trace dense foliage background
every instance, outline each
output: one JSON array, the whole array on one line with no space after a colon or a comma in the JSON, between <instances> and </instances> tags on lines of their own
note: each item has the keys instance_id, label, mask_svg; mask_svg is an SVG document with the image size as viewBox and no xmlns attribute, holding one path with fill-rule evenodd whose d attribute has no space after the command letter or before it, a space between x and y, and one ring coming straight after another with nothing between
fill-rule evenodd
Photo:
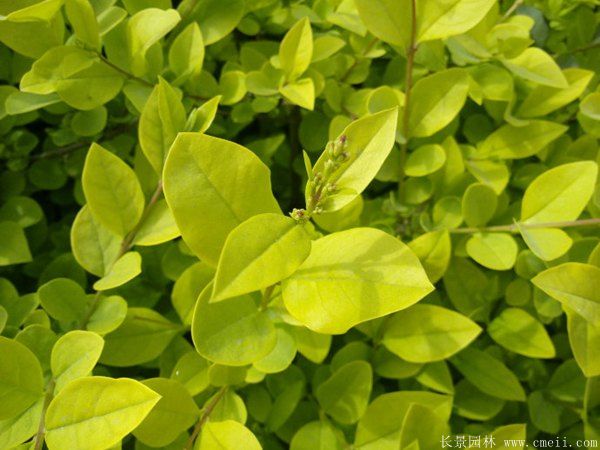
<instances>
[{"instance_id":1,"label":"dense foliage background","mask_svg":"<svg viewBox=\"0 0 600 450\"><path fill-rule=\"evenodd\" d=\"M0 0L0 448L67 450L140 449L435 449L464 444L476 448L504 448L504 439L556 439L567 445L593 447L600 434L600 195L597 181L600 129L600 10L597 0L203 0Z\"/></svg>"}]
</instances>

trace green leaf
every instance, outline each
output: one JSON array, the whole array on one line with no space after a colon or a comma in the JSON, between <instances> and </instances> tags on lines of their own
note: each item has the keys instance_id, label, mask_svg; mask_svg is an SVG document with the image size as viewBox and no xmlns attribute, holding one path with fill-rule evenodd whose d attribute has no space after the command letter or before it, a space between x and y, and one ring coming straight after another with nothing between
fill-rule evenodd
<instances>
[{"instance_id":1,"label":"green leaf","mask_svg":"<svg viewBox=\"0 0 600 450\"><path fill-rule=\"evenodd\" d=\"M462 214L465 221L470 227L480 227L485 225L491 220L495 213L498 201L498 197L492 188L480 183L473 183L467 188L462 199Z\"/></svg>"},{"instance_id":2,"label":"green leaf","mask_svg":"<svg viewBox=\"0 0 600 450\"><path fill-rule=\"evenodd\" d=\"M90 110L102 105L115 97L120 91L123 84L123 76L113 68L99 61L95 54L74 46L57 46L49 50L31 66L31 70L22 77L20 87L23 92L38 94L48 94L56 92L63 101L74 108L84 110Z\"/></svg>"},{"instance_id":3,"label":"green leaf","mask_svg":"<svg viewBox=\"0 0 600 450\"><path fill-rule=\"evenodd\" d=\"M262 447L257 439L251 431L238 422L230 420L219 422L208 422L204 425L198 442L195 448L197 450L238 450L243 448L245 450L261 450Z\"/></svg>"},{"instance_id":4,"label":"green leaf","mask_svg":"<svg viewBox=\"0 0 600 450\"><path fill-rule=\"evenodd\" d=\"M338 430L328 421L312 421L302 426L294 435L290 443L290 450L342 450L346 447L345 440L342 433Z\"/></svg>"},{"instance_id":5,"label":"green leaf","mask_svg":"<svg viewBox=\"0 0 600 450\"><path fill-rule=\"evenodd\" d=\"M71 279L63 278L56 278L41 286L38 290L38 294L41 304L46 312L52 317L60 321L69 322L79 321L83 316L87 308L87 300L85 292L80 285Z\"/></svg>"},{"instance_id":6,"label":"green leaf","mask_svg":"<svg viewBox=\"0 0 600 450\"><path fill-rule=\"evenodd\" d=\"M199 262L187 268L176 281L171 294L172 302L175 309L184 324L191 324L194 309L198 298L200 294L213 279L215 275L215 270L203 262Z\"/></svg>"},{"instance_id":7,"label":"green leaf","mask_svg":"<svg viewBox=\"0 0 600 450\"><path fill-rule=\"evenodd\" d=\"M10 221L0 222L0 235L3 236L3 243L0 249L0 266L25 263L30 262L32 258L27 239L23 230L17 223Z\"/></svg>"},{"instance_id":8,"label":"green leaf","mask_svg":"<svg viewBox=\"0 0 600 450\"><path fill-rule=\"evenodd\" d=\"M540 223L562 221L569 221L577 219L587 204L594 191L598 170L597 164L592 161L580 161L562 165L546 171L534 179L528 187L523 197L521 211L521 220L527 223Z\"/></svg>"},{"instance_id":9,"label":"green leaf","mask_svg":"<svg viewBox=\"0 0 600 450\"><path fill-rule=\"evenodd\" d=\"M20 414L5 420L0 420L0 448L23 450L29 450L30 447L16 447L21 443L31 438L38 430L44 402L44 398L40 398L37 402Z\"/></svg>"},{"instance_id":10,"label":"green leaf","mask_svg":"<svg viewBox=\"0 0 600 450\"><path fill-rule=\"evenodd\" d=\"M566 132L567 128L565 125L559 124L552 122L536 120L531 120L526 125L517 127L509 124L503 126L488 136L479 147L480 157L507 159L519 159L528 157L536 154L546 147L550 143Z\"/></svg>"},{"instance_id":11,"label":"green leaf","mask_svg":"<svg viewBox=\"0 0 600 450\"><path fill-rule=\"evenodd\" d=\"M502 161L478 160L469 160L464 162L467 169L479 182L492 188L497 195L499 195L503 192L509 181L510 173L506 164Z\"/></svg>"},{"instance_id":12,"label":"green leaf","mask_svg":"<svg viewBox=\"0 0 600 450\"><path fill-rule=\"evenodd\" d=\"M245 74L243 71L235 70L228 70L230 71L223 72L219 80L219 86L218 90L221 97L220 102L224 105L232 105L242 100L247 93L247 89L245 83Z\"/></svg>"},{"instance_id":13,"label":"green leaf","mask_svg":"<svg viewBox=\"0 0 600 450\"><path fill-rule=\"evenodd\" d=\"M172 443L183 432L193 425L200 415L199 409L191 396L184 387L177 381L164 378L152 378L143 380L143 384L162 397L141 423L131 432L138 440L151 447L163 447Z\"/></svg>"},{"instance_id":14,"label":"green leaf","mask_svg":"<svg viewBox=\"0 0 600 450\"><path fill-rule=\"evenodd\" d=\"M20 9L18 9L10 13L6 16L0 16L1 20L5 20L11 22L25 22L48 21L56 15L64 3L64 0L42 0Z\"/></svg>"},{"instance_id":15,"label":"green leaf","mask_svg":"<svg viewBox=\"0 0 600 450\"><path fill-rule=\"evenodd\" d=\"M175 38L169 50L169 68L174 72L177 77L173 84L178 85L190 78L199 74L202 69L205 53L204 43L200 29L197 22L192 22Z\"/></svg>"},{"instance_id":16,"label":"green leaf","mask_svg":"<svg viewBox=\"0 0 600 450\"><path fill-rule=\"evenodd\" d=\"M128 305L126 301L120 296L113 295L108 297L101 297L98 302L86 325L87 330L103 335L115 330L122 324L126 317Z\"/></svg>"},{"instance_id":17,"label":"green leaf","mask_svg":"<svg viewBox=\"0 0 600 450\"><path fill-rule=\"evenodd\" d=\"M448 424L437 414L427 407L419 404L412 404L409 408L404 419L400 433L400 448L405 449L436 448L440 442L439 436L443 436L448 432L449 428Z\"/></svg>"},{"instance_id":18,"label":"green leaf","mask_svg":"<svg viewBox=\"0 0 600 450\"><path fill-rule=\"evenodd\" d=\"M498 450L507 450L512 449L519 450L523 450L526 440L526 424L515 424L513 425L507 425L496 428L493 432L492 435L499 446L497 446Z\"/></svg>"},{"instance_id":19,"label":"green leaf","mask_svg":"<svg viewBox=\"0 0 600 450\"><path fill-rule=\"evenodd\" d=\"M24 345L16 341L0 336L0 371L0 420L10 419L21 413L36 402L43 394L43 378L42 369L38 360L32 352Z\"/></svg>"},{"instance_id":20,"label":"green leaf","mask_svg":"<svg viewBox=\"0 0 600 450\"><path fill-rule=\"evenodd\" d=\"M194 350L183 355L177 362L172 371L171 378L181 383L186 388L190 395L195 396L204 391L209 385L209 376L208 371L210 363Z\"/></svg>"},{"instance_id":21,"label":"green leaf","mask_svg":"<svg viewBox=\"0 0 600 450\"><path fill-rule=\"evenodd\" d=\"M489 325L487 329L488 334L499 344L511 351L532 358L553 358L556 352L553 344L547 332L541 323L524 310L517 308L507 308L500 313Z\"/></svg>"},{"instance_id":22,"label":"green leaf","mask_svg":"<svg viewBox=\"0 0 600 450\"><path fill-rule=\"evenodd\" d=\"M420 147L409 154L405 164L404 171L407 176L416 177L420 177L432 174L442 168L446 161L446 154L442 146L437 144L429 144Z\"/></svg>"},{"instance_id":23,"label":"green leaf","mask_svg":"<svg viewBox=\"0 0 600 450\"><path fill-rule=\"evenodd\" d=\"M518 250L518 246L515 240L510 234L504 233L476 233L467 241L466 248L468 255L477 262L485 267L495 270L508 270L512 268L516 261Z\"/></svg>"},{"instance_id":24,"label":"green leaf","mask_svg":"<svg viewBox=\"0 0 600 450\"><path fill-rule=\"evenodd\" d=\"M233 31L244 15L245 11L245 4L243 0L204 0L201 2L194 0L184 0L178 7L180 11L189 11L189 14L184 14L192 20L198 23L203 36L204 44L209 45L219 41Z\"/></svg>"},{"instance_id":25,"label":"green leaf","mask_svg":"<svg viewBox=\"0 0 600 450\"><path fill-rule=\"evenodd\" d=\"M84 205L76 216L71 229L71 247L73 255L79 264L86 270L94 275L102 277L107 273L114 262L119 252L121 241L118 236L112 233L97 221L94 218L88 206Z\"/></svg>"},{"instance_id":26,"label":"green leaf","mask_svg":"<svg viewBox=\"0 0 600 450\"><path fill-rule=\"evenodd\" d=\"M481 332L481 328L468 318L454 311L437 306L424 304L417 304L390 317L384 327L382 342L388 349L403 359L410 362L421 363L443 360L451 356L469 345Z\"/></svg>"},{"instance_id":27,"label":"green leaf","mask_svg":"<svg viewBox=\"0 0 600 450\"><path fill-rule=\"evenodd\" d=\"M65 9L67 17L73 29L75 35L77 39L94 49L98 50L101 44L100 37L100 32L94 9L89 0L65 0Z\"/></svg>"},{"instance_id":28,"label":"green leaf","mask_svg":"<svg viewBox=\"0 0 600 450\"><path fill-rule=\"evenodd\" d=\"M176 239L180 234L172 214L165 200L162 199L157 201L149 211L142 224L136 232L133 242L134 245L149 246L153 246Z\"/></svg>"},{"instance_id":29,"label":"green leaf","mask_svg":"<svg viewBox=\"0 0 600 450\"><path fill-rule=\"evenodd\" d=\"M159 78L159 83L155 86L142 111L139 124L138 133L140 144L145 156L158 174L162 173L164 163L170 148L178 133L184 130L186 123L185 110L181 101L181 93L172 88L164 79Z\"/></svg>"},{"instance_id":30,"label":"green leaf","mask_svg":"<svg viewBox=\"0 0 600 450\"><path fill-rule=\"evenodd\" d=\"M328 161L332 161L332 156L329 150L324 151L312 169L315 175L320 174L324 178L323 183L335 186L334 192L330 194L319 204L325 212L332 212L340 209L356 198L368 185L376 175L393 148L398 110L394 108L361 118L349 124L338 137L335 142L346 142L342 145L347 157L325 177ZM310 205L314 183L308 183L306 191L306 204Z\"/></svg>"},{"instance_id":31,"label":"green leaf","mask_svg":"<svg viewBox=\"0 0 600 450\"><path fill-rule=\"evenodd\" d=\"M422 234L407 244L419 259L425 270L429 279L433 283L437 282L444 274L448 266L451 256L451 242L449 234L447 230L440 230Z\"/></svg>"},{"instance_id":32,"label":"green leaf","mask_svg":"<svg viewBox=\"0 0 600 450\"><path fill-rule=\"evenodd\" d=\"M403 46L408 43L411 30L410 16L411 6L409 0L355 0L356 7L363 23L372 34L383 41L396 46Z\"/></svg>"},{"instance_id":33,"label":"green leaf","mask_svg":"<svg viewBox=\"0 0 600 450\"><path fill-rule=\"evenodd\" d=\"M56 383L55 392L59 392L64 387L73 380L89 375L99 359L104 345L104 341L98 334L88 331L75 330L67 333L58 339L52 350L51 357L51 369Z\"/></svg>"},{"instance_id":34,"label":"green leaf","mask_svg":"<svg viewBox=\"0 0 600 450\"><path fill-rule=\"evenodd\" d=\"M538 274L531 280L534 285L565 306L573 310L593 325L600 326L600 268L592 265L574 262L568 262L548 269Z\"/></svg>"},{"instance_id":35,"label":"green leaf","mask_svg":"<svg viewBox=\"0 0 600 450\"><path fill-rule=\"evenodd\" d=\"M98 291L101 291L115 288L126 283L141 273L141 257L139 253L135 252L127 252L116 261L111 267L106 275L94 283L93 287Z\"/></svg>"},{"instance_id":36,"label":"green leaf","mask_svg":"<svg viewBox=\"0 0 600 450\"><path fill-rule=\"evenodd\" d=\"M336 371L326 380L318 386L315 395L323 411L340 423L345 424L351 424L357 422L363 415L367 407L371 391L372 383L372 369L369 363L362 361L354 361L344 365Z\"/></svg>"},{"instance_id":37,"label":"green leaf","mask_svg":"<svg viewBox=\"0 0 600 450\"><path fill-rule=\"evenodd\" d=\"M211 265L216 265L227 235L238 225L247 219L257 214L270 212L277 213L281 211L271 192L269 169L252 152L235 143L197 133L181 133L175 141L167 159L164 174L164 184L165 196L184 240L199 257ZM230 183L235 178L236 184Z\"/></svg>"},{"instance_id":38,"label":"green leaf","mask_svg":"<svg viewBox=\"0 0 600 450\"><path fill-rule=\"evenodd\" d=\"M574 357L585 376L589 378L600 376L600 327L592 324L579 314L567 307L564 308L567 314L567 327L569 340Z\"/></svg>"},{"instance_id":39,"label":"green leaf","mask_svg":"<svg viewBox=\"0 0 600 450\"><path fill-rule=\"evenodd\" d=\"M128 367L138 365L152 360L159 356L180 331L180 327L171 322L155 311L146 308L136 307L130 307L123 323L114 331L104 336L105 344L100 360L102 364L119 367Z\"/></svg>"},{"instance_id":40,"label":"green leaf","mask_svg":"<svg viewBox=\"0 0 600 450\"><path fill-rule=\"evenodd\" d=\"M417 41L422 42L446 38L467 32L481 21L495 4L495 0L425 0L418 5L417 10Z\"/></svg>"},{"instance_id":41,"label":"green leaf","mask_svg":"<svg viewBox=\"0 0 600 450\"><path fill-rule=\"evenodd\" d=\"M570 87L567 80L557 64L548 53L537 47L530 47L525 50L515 58L501 60L506 67L516 75L526 80L539 84L552 87L564 89Z\"/></svg>"},{"instance_id":42,"label":"green leaf","mask_svg":"<svg viewBox=\"0 0 600 450\"><path fill-rule=\"evenodd\" d=\"M516 224L522 237L529 248L536 256L545 261L551 261L565 254L571 248L573 241L569 235L563 230L556 228L547 228L535 229L527 228L518 223Z\"/></svg>"},{"instance_id":43,"label":"green leaf","mask_svg":"<svg viewBox=\"0 0 600 450\"><path fill-rule=\"evenodd\" d=\"M264 373L274 373L281 372L290 366L296 356L297 350L296 340L293 334L284 327L279 327L276 329L277 335L277 341L275 346L270 353L253 364L254 367Z\"/></svg>"},{"instance_id":44,"label":"green leaf","mask_svg":"<svg viewBox=\"0 0 600 450\"><path fill-rule=\"evenodd\" d=\"M192 327L192 336L195 347L200 355L213 362L231 366L243 366L257 361L266 356L276 346L277 336L274 327L266 312L258 309L253 298L248 295L232 298L215 303L209 303L212 286L208 286L200 296L196 305Z\"/></svg>"},{"instance_id":45,"label":"green leaf","mask_svg":"<svg viewBox=\"0 0 600 450\"><path fill-rule=\"evenodd\" d=\"M88 377L76 380L67 385L51 402L46 413L46 442L50 450L70 449L74 450L110 448L115 445L138 425L160 399L160 395L135 380L123 378L117 379L102 377ZM93 400L93 408L89 407L89 401Z\"/></svg>"},{"instance_id":46,"label":"green leaf","mask_svg":"<svg viewBox=\"0 0 600 450\"><path fill-rule=\"evenodd\" d=\"M282 68L286 75L287 80L292 81L305 72L311 62L313 50L313 42L312 31L309 19L306 17L297 22L285 35L279 47L279 60Z\"/></svg>"},{"instance_id":47,"label":"green leaf","mask_svg":"<svg viewBox=\"0 0 600 450\"><path fill-rule=\"evenodd\" d=\"M453 120L460 111L466 100L469 87L469 75L464 69L452 68L433 74L421 79L415 83L412 93L409 117L409 126L408 137L426 137L432 135L446 126Z\"/></svg>"},{"instance_id":48,"label":"green leaf","mask_svg":"<svg viewBox=\"0 0 600 450\"><path fill-rule=\"evenodd\" d=\"M288 100L294 104L298 105L305 109L312 110L314 109L315 91L313 80L310 78L304 78L284 85L279 88L279 92Z\"/></svg>"},{"instance_id":49,"label":"green leaf","mask_svg":"<svg viewBox=\"0 0 600 450\"><path fill-rule=\"evenodd\" d=\"M311 240L305 226L286 216L270 213L266 213L251 217L234 229L227 238L220 257L215 280L212 301L217 301L259 290L272 285L292 275L296 270L309 255L311 248Z\"/></svg>"},{"instance_id":50,"label":"green leaf","mask_svg":"<svg viewBox=\"0 0 600 450\"><path fill-rule=\"evenodd\" d=\"M221 98L220 94L207 101L198 108L194 109L190 114L186 126L186 131L192 131L202 133L209 129L215 118Z\"/></svg>"},{"instance_id":51,"label":"green leaf","mask_svg":"<svg viewBox=\"0 0 600 450\"><path fill-rule=\"evenodd\" d=\"M172 9L163 10L156 8L146 8L133 15L128 21L126 35L131 67L132 71L135 75L142 75L146 72L147 68L146 54L152 45L156 43L170 31L174 28L181 19L179 13Z\"/></svg>"},{"instance_id":52,"label":"green leaf","mask_svg":"<svg viewBox=\"0 0 600 450\"><path fill-rule=\"evenodd\" d=\"M294 318L312 330L323 333L340 334L359 323L403 309L417 302L433 289L418 259L406 245L380 230L367 228L357 228L326 236L314 242L310 256L291 277L283 281L283 297L286 308Z\"/></svg>"},{"instance_id":53,"label":"green leaf","mask_svg":"<svg viewBox=\"0 0 600 450\"><path fill-rule=\"evenodd\" d=\"M513 401L525 401L525 393L515 374L500 361L487 353L483 351L472 348L467 348L451 358L451 361L458 371L464 375L466 379L483 392L492 396L506 400Z\"/></svg>"},{"instance_id":54,"label":"green leaf","mask_svg":"<svg viewBox=\"0 0 600 450\"><path fill-rule=\"evenodd\" d=\"M86 158L82 176L83 190L90 210L95 219L108 229L122 238L135 227L142 215L144 207L144 196L138 180L133 170L116 155L96 144L92 144Z\"/></svg>"},{"instance_id":55,"label":"green leaf","mask_svg":"<svg viewBox=\"0 0 600 450\"><path fill-rule=\"evenodd\" d=\"M566 68L563 73L569 85L564 89L542 85L536 86L527 96L521 104L518 110L518 116L527 118L542 116L554 111L570 103L580 97L591 80L593 76L593 72L587 70L576 68Z\"/></svg>"},{"instance_id":56,"label":"green leaf","mask_svg":"<svg viewBox=\"0 0 600 450\"><path fill-rule=\"evenodd\" d=\"M425 391L414 391L405 390L401 391L386 393L377 397L369 406L357 426L355 442L356 448L362 450L395 450L399 448L402 427L411 405L417 404L427 407L444 420L448 420L452 409L452 397Z\"/></svg>"}]
</instances>

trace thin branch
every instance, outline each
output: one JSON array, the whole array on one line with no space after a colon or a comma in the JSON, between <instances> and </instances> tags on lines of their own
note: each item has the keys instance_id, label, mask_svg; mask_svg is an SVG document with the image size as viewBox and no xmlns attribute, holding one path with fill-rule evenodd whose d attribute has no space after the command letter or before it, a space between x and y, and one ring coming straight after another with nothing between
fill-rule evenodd
<instances>
[{"instance_id":1,"label":"thin branch","mask_svg":"<svg viewBox=\"0 0 600 450\"><path fill-rule=\"evenodd\" d=\"M217 393L211 401L206 407L203 412L183 450L191 450L197 437L202 429L202 428L209 418L214 409L227 391L228 387L224 385Z\"/></svg>"},{"instance_id":2,"label":"thin branch","mask_svg":"<svg viewBox=\"0 0 600 450\"><path fill-rule=\"evenodd\" d=\"M500 20L500 22L502 22L508 19L516 10L516 9L524 3L524 0L515 0L513 4L511 6L505 13Z\"/></svg>"},{"instance_id":3,"label":"thin branch","mask_svg":"<svg viewBox=\"0 0 600 450\"><path fill-rule=\"evenodd\" d=\"M42 450L44 441L45 429L45 413L49 405L53 398L55 385L55 380L52 378L49 382L46 388L46 392L43 405L42 413L36 434L35 439L35 445L34 450Z\"/></svg>"},{"instance_id":4,"label":"thin branch","mask_svg":"<svg viewBox=\"0 0 600 450\"><path fill-rule=\"evenodd\" d=\"M404 141L400 149L399 179L398 192L401 201L404 187L404 168L407 156L409 136L409 125L411 101L411 97L413 85L413 71L415 55L417 50L416 34L417 22L416 0L412 0L411 17L411 32L409 46L407 50L407 59L405 79L405 97L402 121L402 125Z\"/></svg>"},{"instance_id":5,"label":"thin branch","mask_svg":"<svg viewBox=\"0 0 600 450\"><path fill-rule=\"evenodd\" d=\"M596 41L580 47L560 53L554 54L553 57L557 57L584 52L587 51L598 48L600 47L600 41Z\"/></svg>"},{"instance_id":6,"label":"thin branch","mask_svg":"<svg viewBox=\"0 0 600 450\"><path fill-rule=\"evenodd\" d=\"M573 221L552 222L542 223L524 223L505 225L499 225L479 228L473 227L458 228L449 230L450 233L455 234L469 234L483 232L502 232L519 233L519 227L526 229L560 228L567 228L593 226L600 226L600 218L592 218L590 219L584 219Z\"/></svg>"},{"instance_id":7,"label":"thin branch","mask_svg":"<svg viewBox=\"0 0 600 450\"><path fill-rule=\"evenodd\" d=\"M302 155L301 146L299 138L299 128L301 120L301 114L298 106L292 105L290 108L288 119L288 136L290 147L290 154L288 164L288 168L290 180L290 186L291 190L289 210L303 202L302 201L301 184L301 178L295 169L294 162Z\"/></svg>"}]
</instances>

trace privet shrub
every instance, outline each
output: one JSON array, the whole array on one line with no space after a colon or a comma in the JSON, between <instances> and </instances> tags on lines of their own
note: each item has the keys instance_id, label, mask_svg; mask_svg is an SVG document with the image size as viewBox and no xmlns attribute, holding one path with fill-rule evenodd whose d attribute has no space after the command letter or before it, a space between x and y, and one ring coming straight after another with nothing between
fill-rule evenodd
<instances>
[{"instance_id":1,"label":"privet shrub","mask_svg":"<svg viewBox=\"0 0 600 450\"><path fill-rule=\"evenodd\" d=\"M516 0L307 0L0 0L0 158L0 449L100 450L111 449L343 450L434 449L451 446L524 448L526 441L504 446L504 439L559 439L567 445L600 435L600 191L597 184L600 126L598 12L596 0Z\"/></svg>"}]
</instances>

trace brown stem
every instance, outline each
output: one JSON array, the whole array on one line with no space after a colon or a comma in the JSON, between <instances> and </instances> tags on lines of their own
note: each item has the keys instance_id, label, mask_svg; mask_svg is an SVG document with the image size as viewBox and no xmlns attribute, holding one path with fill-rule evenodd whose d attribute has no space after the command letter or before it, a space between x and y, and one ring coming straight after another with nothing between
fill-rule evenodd
<instances>
[{"instance_id":1,"label":"brown stem","mask_svg":"<svg viewBox=\"0 0 600 450\"><path fill-rule=\"evenodd\" d=\"M212 412L227 391L228 387L224 385L217 393L211 401L206 407L203 412L183 450L191 450L193 447L195 441L205 423L207 422Z\"/></svg>"},{"instance_id":2,"label":"brown stem","mask_svg":"<svg viewBox=\"0 0 600 450\"><path fill-rule=\"evenodd\" d=\"M600 218L591 218L572 221L553 222L541 223L524 223L505 225L499 225L479 228L473 227L458 228L449 230L450 233L457 234L469 234L481 232L503 232L518 233L519 231L518 227L529 229L556 228L567 228L600 225Z\"/></svg>"},{"instance_id":3,"label":"brown stem","mask_svg":"<svg viewBox=\"0 0 600 450\"><path fill-rule=\"evenodd\" d=\"M505 13L500 20L500 22L502 22L509 18L516 10L516 9L524 3L524 0L515 0L513 4L511 6Z\"/></svg>"},{"instance_id":4,"label":"brown stem","mask_svg":"<svg viewBox=\"0 0 600 450\"><path fill-rule=\"evenodd\" d=\"M413 85L413 71L415 55L417 50L416 33L417 17L416 4L416 0L411 0L411 32L409 46L407 50L407 60L405 78L405 96L402 123L402 129L404 141L400 149L399 177L398 196L401 202L404 186L404 168L408 152L409 132L409 125L411 101L411 97Z\"/></svg>"},{"instance_id":5,"label":"brown stem","mask_svg":"<svg viewBox=\"0 0 600 450\"><path fill-rule=\"evenodd\" d=\"M36 434L35 439L35 445L34 450L42 450L44 442L45 428L45 413L49 405L53 398L55 385L55 380L52 378L49 382L46 388L46 392L42 409L42 413Z\"/></svg>"}]
</instances>

